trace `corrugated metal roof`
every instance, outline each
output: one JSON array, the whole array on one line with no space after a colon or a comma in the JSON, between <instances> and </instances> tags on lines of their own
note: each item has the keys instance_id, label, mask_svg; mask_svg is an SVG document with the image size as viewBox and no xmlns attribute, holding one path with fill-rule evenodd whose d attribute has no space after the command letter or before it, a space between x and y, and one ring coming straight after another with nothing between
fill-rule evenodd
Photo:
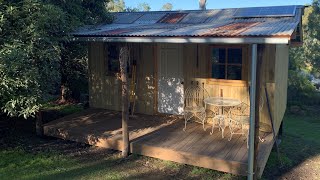
<instances>
[{"instance_id":1,"label":"corrugated metal roof","mask_svg":"<svg viewBox=\"0 0 320 180\"><path fill-rule=\"evenodd\" d=\"M172 23L177 23L183 19L187 14L188 13L168 13L166 16L159 20L159 23L169 23L174 24Z\"/></svg>"},{"instance_id":2,"label":"corrugated metal roof","mask_svg":"<svg viewBox=\"0 0 320 180\"><path fill-rule=\"evenodd\" d=\"M146 13L141 17L134 22L134 23L141 24L152 24L158 22L159 20L160 19L166 15L168 13L162 12L158 12L156 13Z\"/></svg>"},{"instance_id":3,"label":"corrugated metal roof","mask_svg":"<svg viewBox=\"0 0 320 180\"><path fill-rule=\"evenodd\" d=\"M221 36L226 37L257 37L261 36L265 37L280 36L286 36L290 37L301 20L302 10L303 6L286 6L289 8L296 8L294 16L290 17L279 16L265 17L240 18L235 16L235 14L239 9L236 8L232 9L210 10L168 11L146 12L134 12L114 13L115 19L113 23L88 28L84 28L73 34L74 36L89 37L129 37L133 36L154 37L198 37L202 36L209 37L217 37ZM260 10L265 7L259 7Z\"/></svg>"}]
</instances>

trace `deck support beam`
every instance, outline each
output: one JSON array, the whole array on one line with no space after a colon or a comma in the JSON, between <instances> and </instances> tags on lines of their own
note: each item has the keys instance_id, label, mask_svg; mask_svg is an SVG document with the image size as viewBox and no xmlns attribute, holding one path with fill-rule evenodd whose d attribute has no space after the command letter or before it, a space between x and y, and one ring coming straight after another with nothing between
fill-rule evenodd
<instances>
[{"instance_id":1,"label":"deck support beam","mask_svg":"<svg viewBox=\"0 0 320 180\"><path fill-rule=\"evenodd\" d=\"M129 56L129 49L127 44L126 43L121 45L119 57L120 65L120 73L122 84L122 132L123 138L122 136L123 143L122 157L127 157L129 154L129 133L128 129L129 109L129 102L128 75L127 68Z\"/></svg>"},{"instance_id":2,"label":"deck support beam","mask_svg":"<svg viewBox=\"0 0 320 180\"><path fill-rule=\"evenodd\" d=\"M249 139L249 143L248 162L248 180L252 180L254 176L254 166L254 162L255 156L254 158L255 153L254 151L255 131L255 110L256 104L255 106L256 100L256 85L257 57L257 44L252 44L252 48L251 71L251 79L250 98L250 120Z\"/></svg>"}]
</instances>

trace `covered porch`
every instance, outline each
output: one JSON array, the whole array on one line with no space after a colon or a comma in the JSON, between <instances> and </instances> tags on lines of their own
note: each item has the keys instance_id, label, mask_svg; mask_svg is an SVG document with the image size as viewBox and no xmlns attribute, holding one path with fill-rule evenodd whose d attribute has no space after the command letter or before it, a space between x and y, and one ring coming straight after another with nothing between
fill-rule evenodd
<instances>
[{"instance_id":1,"label":"covered porch","mask_svg":"<svg viewBox=\"0 0 320 180\"><path fill-rule=\"evenodd\" d=\"M232 141L227 141L230 134L228 127L225 132L225 138L221 138L221 132L216 128L213 134L210 136L211 124L206 124L206 131L202 130L202 125L194 122L188 123L186 131L183 131L184 121L181 116L173 115L162 115L164 114L150 115L138 114L131 117L129 122L130 152L136 154L197 166L240 175L246 175L247 170L248 152L245 136L237 135L233 135ZM99 109L89 109L55 120L44 125L44 135L51 136L84 143L96 146L118 150L123 150L121 123L121 112ZM258 154L258 174L261 175L265 166L273 145L273 141L272 134L264 134L265 142L259 143Z\"/></svg>"}]
</instances>

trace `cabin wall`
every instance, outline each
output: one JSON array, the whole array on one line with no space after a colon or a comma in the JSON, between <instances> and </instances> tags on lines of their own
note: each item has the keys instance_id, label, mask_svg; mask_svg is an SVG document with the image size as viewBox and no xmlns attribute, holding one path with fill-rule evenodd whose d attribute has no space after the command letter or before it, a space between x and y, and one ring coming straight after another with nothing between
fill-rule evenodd
<instances>
[{"instance_id":1,"label":"cabin wall","mask_svg":"<svg viewBox=\"0 0 320 180\"><path fill-rule=\"evenodd\" d=\"M147 114L154 114L154 104L156 103L155 98L155 87L156 89L155 73L154 69L156 68L155 65L155 48L156 48L154 44L142 44L137 46L139 53L139 59L137 59L137 88L136 93L137 97L136 104L136 112Z\"/></svg>"},{"instance_id":2,"label":"cabin wall","mask_svg":"<svg viewBox=\"0 0 320 180\"><path fill-rule=\"evenodd\" d=\"M288 45L277 45L276 48L276 54L275 75L275 91L274 95L275 105L274 103L275 112L274 117L275 115L274 121L275 127L275 131L278 132L283 118L286 110L287 100L287 88L288 72L289 54Z\"/></svg>"},{"instance_id":3,"label":"cabin wall","mask_svg":"<svg viewBox=\"0 0 320 180\"><path fill-rule=\"evenodd\" d=\"M89 101L90 107L107 109L119 111L121 110L121 83L120 79L115 76L117 75L111 75L107 73L108 52L107 43L97 42L89 43ZM132 44L131 46L133 54L133 58L136 59L137 66L136 67L137 87L136 93L135 112L147 114L154 114L154 57L154 45L146 44ZM129 83L131 83L131 78L129 78Z\"/></svg>"},{"instance_id":4,"label":"cabin wall","mask_svg":"<svg viewBox=\"0 0 320 180\"><path fill-rule=\"evenodd\" d=\"M184 88L188 87L192 81L197 81L205 87L211 96L219 96L222 89L223 91L223 96L239 99L249 104L249 97L248 80L250 83L251 53L251 46L247 45L242 45L244 49L243 54L243 80L219 80L210 78L211 74L211 51L212 45L204 44L183 44L183 55ZM282 119L285 109L286 98L288 51L287 46L275 45L263 45L261 50L260 57L262 60L261 78L263 86L260 88L263 103L260 115L261 129L267 131L271 131L271 124L266 97L265 88L267 89L270 109L272 118L276 121L276 127L278 127ZM107 76L107 43L92 42L89 46L89 82L90 106L92 107L109 109L114 110L121 110L121 81L114 76ZM137 95L135 112L147 114L152 114L157 113L157 71L157 47L159 44L140 43L142 44L132 44L134 55L137 61L137 86L136 95Z\"/></svg>"},{"instance_id":5,"label":"cabin wall","mask_svg":"<svg viewBox=\"0 0 320 180\"><path fill-rule=\"evenodd\" d=\"M89 45L89 101L90 107L99 108L103 108L113 110L120 110L120 104L119 104L121 96L120 85L120 80L116 78L111 76L107 76L107 56L106 47L104 43L100 42L91 42Z\"/></svg>"}]
</instances>

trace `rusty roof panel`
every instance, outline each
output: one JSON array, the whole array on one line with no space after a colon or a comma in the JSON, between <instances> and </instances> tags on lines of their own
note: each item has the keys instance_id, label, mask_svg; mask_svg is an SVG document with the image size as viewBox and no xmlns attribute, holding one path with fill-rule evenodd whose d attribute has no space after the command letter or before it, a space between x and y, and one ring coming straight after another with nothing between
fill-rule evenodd
<instances>
[{"instance_id":1,"label":"rusty roof panel","mask_svg":"<svg viewBox=\"0 0 320 180\"><path fill-rule=\"evenodd\" d=\"M168 13L168 14L157 22L162 23L168 23L172 24L177 23L183 19L187 14L188 13Z\"/></svg>"},{"instance_id":2,"label":"rusty roof panel","mask_svg":"<svg viewBox=\"0 0 320 180\"><path fill-rule=\"evenodd\" d=\"M258 24L260 23L258 22L239 22L237 23L233 23L222 26L215 28L213 28L207 31L206 33L200 35L207 36L236 36L245 31Z\"/></svg>"},{"instance_id":3,"label":"rusty roof panel","mask_svg":"<svg viewBox=\"0 0 320 180\"><path fill-rule=\"evenodd\" d=\"M167 14L168 13L162 12L164 13L160 12L157 12L159 13L149 13L145 14L135 21L134 23L141 24L152 24L157 22Z\"/></svg>"}]
</instances>

